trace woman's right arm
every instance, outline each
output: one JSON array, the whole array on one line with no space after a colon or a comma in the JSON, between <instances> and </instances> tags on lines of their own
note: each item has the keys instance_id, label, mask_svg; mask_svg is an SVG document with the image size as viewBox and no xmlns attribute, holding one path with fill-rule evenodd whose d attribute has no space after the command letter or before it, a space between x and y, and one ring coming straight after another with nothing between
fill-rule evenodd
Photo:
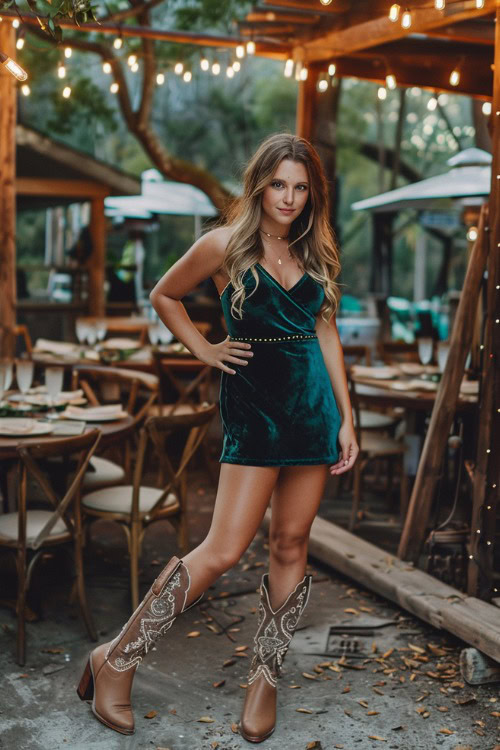
<instances>
[{"instance_id":1,"label":"woman's right arm","mask_svg":"<svg viewBox=\"0 0 500 750\"><path fill-rule=\"evenodd\" d=\"M254 355L249 351L250 345L245 342L229 341L229 336L222 342L215 344L208 342L196 328L189 317L181 299L209 277L213 276L221 267L229 237L227 228L219 228L211 231L199 238L191 247L165 274L158 282L150 294L151 303L161 319L178 340L182 342L198 359L231 374L237 372L223 363L228 362L247 365L249 357Z\"/></svg>"}]
</instances>

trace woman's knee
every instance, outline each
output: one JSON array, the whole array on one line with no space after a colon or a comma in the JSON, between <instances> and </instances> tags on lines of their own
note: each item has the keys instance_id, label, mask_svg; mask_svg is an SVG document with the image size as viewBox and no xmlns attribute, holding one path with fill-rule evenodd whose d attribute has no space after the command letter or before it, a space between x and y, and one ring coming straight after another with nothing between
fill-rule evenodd
<instances>
[{"instance_id":1,"label":"woman's knee","mask_svg":"<svg viewBox=\"0 0 500 750\"><path fill-rule=\"evenodd\" d=\"M222 547L219 545L213 545L208 538L204 543L206 550L206 556L207 564L213 569L216 574L220 575L238 564L245 550L236 545L227 544Z\"/></svg>"},{"instance_id":2,"label":"woman's knee","mask_svg":"<svg viewBox=\"0 0 500 750\"><path fill-rule=\"evenodd\" d=\"M302 530L275 530L270 532L269 542L270 554L280 565L292 565L302 560L307 551L309 536L309 531L305 532Z\"/></svg>"}]
</instances>

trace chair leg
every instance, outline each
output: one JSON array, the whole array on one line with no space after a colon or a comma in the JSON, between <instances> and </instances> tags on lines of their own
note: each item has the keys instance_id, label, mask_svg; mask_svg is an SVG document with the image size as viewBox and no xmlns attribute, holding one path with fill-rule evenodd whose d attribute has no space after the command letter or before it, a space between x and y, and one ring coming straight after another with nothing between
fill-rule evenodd
<instances>
[{"instance_id":1,"label":"chair leg","mask_svg":"<svg viewBox=\"0 0 500 750\"><path fill-rule=\"evenodd\" d=\"M17 663L21 666L25 665L26 645L25 618L26 596L26 550L19 547L17 555L18 592L17 597Z\"/></svg>"},{"instance_id":2,"label":"chair leg","mask_svg":"<svg viewBox=\"0 0 500 750\"><path fill-rule=\"evenodd\" d=\"M139 602L139 582L138 577L140 534L140 528L137 523L133 523L131 528L130 547L130 578L131 592L132 608L133 610L137 609Z\"/></svg>"},{"instance_id":3,"label":"chair leg","mask_svg":"<svg viewBox=\"0 0 500 750\"><path fill-rule=\"evenodd\" d=\"M408 478L405 469L404 454L401 458L400 471L400 511L401 525L403 526L405 520L408 507Z\"/></svg>"},{"instance_id":4,"label":"chair leg","mask_svg":"<svg viewBox=\"0 0 500 750\"><path fill-rule=\"evenodd\" d=\"M89 636L90 640L94 641L98 640L97 634L88 604L85 585L83 568L82 541L82 537L75 537L75 555L76 577L76 592L81 613Z\"/></svg>"}]
</instances>

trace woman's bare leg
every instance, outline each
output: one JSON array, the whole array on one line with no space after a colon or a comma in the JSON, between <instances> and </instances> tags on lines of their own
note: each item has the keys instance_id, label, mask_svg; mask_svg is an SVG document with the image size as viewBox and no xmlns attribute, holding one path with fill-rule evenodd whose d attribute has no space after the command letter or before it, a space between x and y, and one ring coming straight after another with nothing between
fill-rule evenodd
<instances>
[{"instance_id":1,"label":"woman's bare leg","mask_svg":"<svg viewBox=\"0 0 500 750\"><path fill-rule=\"evenodd\" d=\"M281 467L249 466L221 462L220 474L214 511L209 532L203 542L182 558L190 573L191 583L186 605L190 604L222 574L238 562L256 534L267 508Z\"/></svg>"},{"instance_id":2,"label":"woman's bare leg","mask_svg":"<svg viewBox=\"0 0 500 750\"><path fill-rule=\"evenodd\" d=\"M329 466L323 465L281 467L279 476L271 499L272 517L269 536L270 553L269 564L269 582L271 605L275 611L280 607L297 584L305 576L310 529L316 515L323 494Z\"/></svg>"}]
</instances>

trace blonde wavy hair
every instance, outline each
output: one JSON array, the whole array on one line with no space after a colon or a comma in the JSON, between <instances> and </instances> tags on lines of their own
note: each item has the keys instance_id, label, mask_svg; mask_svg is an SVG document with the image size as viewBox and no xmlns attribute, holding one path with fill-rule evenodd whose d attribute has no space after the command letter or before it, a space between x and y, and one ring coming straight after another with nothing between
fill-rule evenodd
<instances>
[{"instance_id":1,"label":"blonde wavy hair","mask_svg":"<svg viewBox=\"0 0 500 750\"><path fill-rule=\"evenodd\" d=\"M300 136L280 132L265 139L247 165L243 179L243 195L232 203L222 219L222 224L233 229L225 254L222 267L229 277L234 289L231 298L231 315L240 319L244 316L242 309L246 294L243 278L249 268L257 284L248 297L256 291L259 281L255 265L264 256L264 248L259 230L262 212L262 195L266 187L270 184L281 161L285 159L304 164L309 180L309 196L301 213L292 223L289 234L290 241L289 250L300 267L323 286L326 298L319 309L326 323L337 310L340 296L339 287L335 281L340 272L339 254L334 235L329 222L329 204L327 180L318 154L310 142Z\"/></svg>"}]
</instances>

